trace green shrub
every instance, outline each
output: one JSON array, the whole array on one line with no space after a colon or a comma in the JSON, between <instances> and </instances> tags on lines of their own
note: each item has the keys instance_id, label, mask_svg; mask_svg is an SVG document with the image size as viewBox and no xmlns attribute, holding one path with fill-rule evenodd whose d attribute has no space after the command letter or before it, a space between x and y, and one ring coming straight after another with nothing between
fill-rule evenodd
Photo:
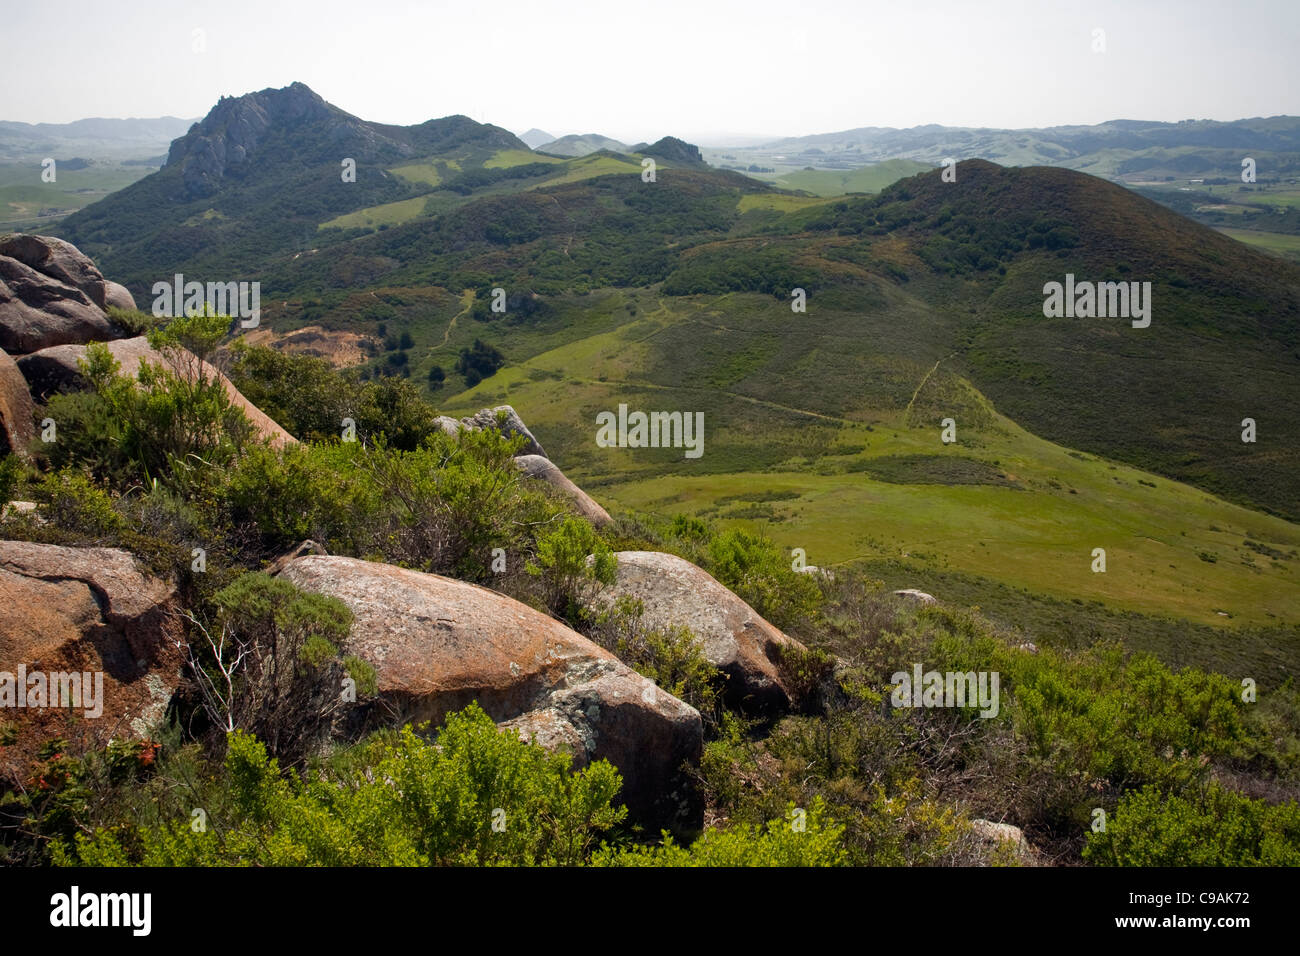
<instances>
[{"instance_id":1,"label":"green shrub","mask_svg":"<svg viewBox=\"0 0 1300 956\"><path fill-rule=\"evenodd\" d=\"M585 616L585 609L601 586L607 586L615 582L617 559L609 547L597 534L589 522L575 517L567 517L559 527L538 537L535 558L526 565L527 573L540 580L545 606L574 624Z\"/></svg>"},{"instance_id":2,"label":"green shrub","mask_svg":"<svg viewBox=\"0 0 1300 956\"><path fill-rule=\"evenodd\" d=\"M46 474L35 488L33 496L44 508L44 516L57 526L91 540L110 539L125 529L124 518L115 510L113 501L105 490L77 471L64 470Z\"/></svg>"},{"instance_id":3,"label":"green shrub","mask_svg":"<svg viewBox=\"0 0 1300 956\"><path fill-rule=\"evenodd\" d=\"M374 686L374 674L353 657L345 667L338 646L346 639L353 616L338 598L303 591L286 579L250 571L214 595L215 618L208 623L189 615L192 631L189 643L190 669L210 721L223 732L248 731L263 739L274 755L299 764L328 738L333 721L345 705L344 678L354 672L357 689Z\"/></svg>"},{"instance_id":4,"label":"green shrub","mask_svg":"<svg viewBox=\"0 0 1300 956\"><path fill-rule=\"evenodd\" d=\"M706 734L711 734L721 720L722 706L720 687L726 677L706 658L700 639L688 628L674 625L664 629L651 629L643 623L644 605L637 599L623 595L609 608L597 614L591 634L593 639L639 673L655 682L660 688L696 708L704 719Z\"/></svg>"},{"instance_id":5,"label":"green shrub","mask_svg":"<svg viewBox=\"0 0 1300 956\"><path fill-rule=\"evenodd\" d=\"M142 360L136 382L119 374L120 365L103 344L90 343L80 367L91 388L86 392L55 395L48 401L46 413L58 426L57 440L43 447L44 454L57 467L74 464L88 468L97 476L118 481L161 478L177 485L192 481L197 472L228 465L253 438L253 428L241 410L232 404L218 376L205 370L196 356L181 353L172 348L173 341L187 341L204 348L203 329L182 328L173 332L157 330L151 337L165 349L163 366Z\"/></svg>"},{"instance_id":6,"label":"green shrub","mask_svg":"<svg viewBox=\"0 0 1300 956\"><path fill-rule=\"evenodd\" d=\"M730 529L715 536L707 547L708 571L722 583L735 592L775 626L784 628L813 616L822 597L813 576L794 571L788 555L767 538L743 529Z\"/></svg>"},{"instance_id":7,"label":"green shrub","mask_svg":"<svg viewBox=\"0 0 1300 956\"><path fill-rule=\"evenodd\" d=\"M1227 866L1300 866L1300 806L1294 800L1277 806L1240 795L1212 781L1205 789L1171 797L1152 785L1124 795L1102 832L1089 832L1083 859L1096 865L1184 867Z\"/></svg>"},{"instance_id":8,"label":"green shrub","mask_svg":"<svg viewBox=\"0 0 1300 956\"><path fill-rule=\"evenodd\" d=\"M15 454L6 454L0 457L0 508L13 499L16 491L25 476L25 470L21 461Z\"/></svg>"},{"instance_id":9,"label":"green shrub","mask_svg":"<svg viewBox=\"0 0 1300 956\"><path fill-rule=\"evenodd\" d=\"M842 846L844 827L835 822L824 803L818 799L805 812L790 803L783 819L770 821L761 827L744 824L723 829L710 830L688 847L679 846L665 831L662 846L649 848L603 849L595 855L593 864L603 866L757 867L819 867L845 865L848 856Z\"/></svg>"},{"instance_id":10,"label":"green shrub","mask_svg":"<svg viewBox=\"0 0 1300 956\"><path fill-rule=\"evenodd\" d=\"M189 793L173 799L173 817L145 825L102 826L58 845L54 861L66 865L228 866L525 865L573 865L585 862L601 837L623 821L627 810L612 803L622 780L610 764L599 760L574 773L567 755L550 753L509 730L500 730L476 704L449 716L433 744L408 728L364 743L305 777L284 774L259 741L245 733L231 733L219 793L206 795L208 824L197 833L192 825Z\"/></svg>"},{"instance_id":11,"label":"green shrub","mask_svg":"<svg viewBox=\"0 0 1300 956\"><path fill-rule=\"evenodd\" d=\"M129 310L111 306L107 310L108 317L132 336L137 336L146 334L159 326L160 320L152 314L133 309Z\"/></svg>"}]
</instances>

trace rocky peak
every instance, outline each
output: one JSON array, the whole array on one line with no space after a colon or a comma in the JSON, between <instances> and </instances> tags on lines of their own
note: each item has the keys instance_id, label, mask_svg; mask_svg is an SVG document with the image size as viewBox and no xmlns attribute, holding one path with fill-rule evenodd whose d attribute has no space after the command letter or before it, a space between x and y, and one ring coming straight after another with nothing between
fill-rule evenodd
<instances>
[{"instance_id":1,"label":"rocky peak","mask_svg":"<svg viewBox=\"0 0 1300 956\"><path fill-rule=\"evenodd\" d=\"M672 136L667 136L650 145L634 147L633 151L646 155L685 165L705 165L703 158L698 147Z\"/></svg>"},{"instance_id":2,"label":"rocky peak","mask_svg":"<svg viewBox=\"0 0 1300 956\"><path fill-rule=\"evenodd\" d=\"M363 121L329 104L303 83L296 82L282 89L268 89L236 97L222 97L203 120L193 125L186 135L172 142L166 167L180 167L187 198L196 198L217 192L227 172L248 163L278 127L289 133L304 126L321 124L325 135L317 142L335 147L340 157L346 154L336 147L348 147L363 155L368 141L380 139Z\"/></svg>"}]
</instances>

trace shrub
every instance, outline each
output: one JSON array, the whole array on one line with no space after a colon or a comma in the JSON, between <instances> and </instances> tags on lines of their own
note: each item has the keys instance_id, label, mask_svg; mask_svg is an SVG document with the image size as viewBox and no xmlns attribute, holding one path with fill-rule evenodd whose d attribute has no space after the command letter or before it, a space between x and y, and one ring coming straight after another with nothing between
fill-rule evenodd
<instances>
[{"instance_id":1,"label":"shrub","mask_svg":"<svg viewBox=\"0 0 1300 956\"><path fill-rule=\"evenodd\" d=\"M45 517L59 527L92 540L111 539L125 528L125 523L107 492L82 474L72 469L46 474L34 490L34 498L44 506Z\"/></svg>"},{"instance_id":2,"label":"shrub","mask_svg":"<svg viewBox=\"0 0 1300 956\"><path fill-rule=\"evenodd\" d=\"M182 328L170 332L171 326L150 336L165 349L167 367L142 362L135 382L118 374L120 366L105 346L92 342L79 366L90 384L90 392L53 395L47 406L47 415L56 421L58 440L44 447L46 456L56 466L81 464L100 477L123 480L128 477L169 480L174 484L192 480L196 469L228 465L252 439L253 429L241 410L232 404L218 376L206 371L196 356L178 352L171 343L186 340L202 350L210 340L203 339L203 329Z\"/></svg>"},{"instance_id":3,"label":"shrub","mask_svg":"<svg viewBox=\"0 0 1300 956\"><path fill-rule=\"evenodd\" d=\"M699 639L689 628L677 626L653 630L643 623L644 606L641 601L625 595L620 597L613 606L597 615L591 635L593 639L639 673L652 680L665 691L696 708L705 722L706 733L712 733L721 719L722 711L720 685L726 678L705 656Z\"/></svg>"},{"instance_id":4,"label":"shrub","mask_svg":"<svg viewBox=\"0 0 1300 956\"><path fill-rule=\"evenodd\" d=\"M1223 866L1300 866L1300 805L1293 801L1278 806L1251 799L1211 782L1206 789L1172 797L1151 786L1124 795L1102 832L1090 832L1083 853L1085 861L1100 865L1186 867Z\"/></svg>"},{"instance_id":5,"label":"shrub","mask_svg":"<svg viewBox=\"0 0 1300 956\"><path fill-rule=\"evenodd\" d=\"M231 733L218 793L204 794L210 822L197 833L191 825L192 783L183 787L174 814L147 825L102 826L57 845L54 861L66 865L230 866L521 865L572 865L585 863L601 836L623 821L627 810L612 803L622 780L610 764L599 760L574 773L567 755L553 754L507 730L499 730L476 704L449 716L433 744L407 728L362 744L304 778L285 776L260 742L246 733Z\"/></svg>"},{"instance_id":6,"label":"shrub","mask_svg":"<svg viewBox=\"0 0 1300 956\"><path fill-rule=\"evenodd\" d=\"M6 454L0 457L0 508L13 499L15 492L20 485L24 477L24 469L21 460L14 454Z\"/></svg>"},{"instance_id":7,"label":"shrub","mask_svg":"<svg viewBox=\"0 0 1300 956\"><path fill-rule=\"evenodd\" d=\"M472 387L483 379L492 376L506 361L501 352L494 347L476 338L471 348L461 348L455 371L464 376L467 386Z\"/></svg>"},{"instance_id":8,"label":"shrub","mask_svg":"<svg viewBox=\"0 0 1300 956\"><path fill-rule=\"evenodd\" d=\"M614 583L618 561L609 547L597 534L589 522L575 517L567 517L559 527L538 537L535 558L526 565L527 572L540 580L545 604L550 609L575 625L586 615L585 609L601 586L607 586Z\"/></svg>"},{"instance_id":9,"label":"shrub","mask_svg":"<svg viewBox=\"0 0 1300 956\"><path fill-rule=\"evenodd\" d=\"M134 336L144 335L159 326L160 320L152 314L133 309L129 310L111 306L106 311L111 320Z\"/></svg>"},{"instance_id":10,"label":"shrub","mask_svg":"<svg viewBox=\"0 0 1300 956\"><path fill-rule=\"evenodd\" d=\"M679 846L666 831L660 847L614 850L603 848L592 861L602 866L760 867L820 867L844 865L848 859L841 843L844 827L834 821L823 802L818 799L806 812L790 804L784 819L771 821L760 827L744 825L708 831L688 848Z\"/></svg>"},{"instance_id":11,"label":"shrub","mask_svg":"<svg viewBox=\"0 0 1300 956\"><path fill-rule=\"evenodd\" d=\"M242 729L263 738L272 753L291 762L301 762L328 736L333 719L344 705L343 678L350 675L359 689L374 688L374 672L354 657L347 669L339 655L338 645L347 637L353 616L339 599L300 590L291 581L252 571L241 576L214 596L215 619L208 624L189 614L194 633L189 643L190 669L201 694L204 709L214 726L227 733Z\"/></svg>"},{"instance_id":12,"label":"shrub","mask_svg":"<svg viewBox=\"0 0 1300 956\"><path fill-rule=\"evenodd\" d=\"M708 570L722 583L734 591L761 615L778 627L787 627L813 616L821 599L819 588L812 576L795 572L787 555L766 537L742 529L730 529L715 536L707 547Z\"/></svg>"}]
</instances>

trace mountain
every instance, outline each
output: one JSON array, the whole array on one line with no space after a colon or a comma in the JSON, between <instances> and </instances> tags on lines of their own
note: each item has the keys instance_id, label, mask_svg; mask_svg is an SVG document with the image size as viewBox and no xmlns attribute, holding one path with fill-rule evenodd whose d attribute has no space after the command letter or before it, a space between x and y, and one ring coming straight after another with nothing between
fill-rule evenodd
<instances>
[{"instance_id":1,"label":"mountain","mask_svg":"<svg viewBox=\"0 0 1300 956\"><path fill-rule=\"evenodd\" d=\"M411 325L423 357L412 373L455 362L456 336L487 337L517 364L586 334L591 307L573 293L604 288L655 290L642 306L661 315L655 336L636 339L635 375L687 409L702 395L735 429L696 470L724 469L759 452L756 435L764 435L763 461L780 461L819 429L816 418L783 445L772 430L742 428L754 401L796 406L811 415L859 421L905 416L909 430L954 414L982 422L990 405L1025 428L1060 444L1194 484L1234 501L1296 519L1300 492L1300 329L1300 270L1216 233L1124 188L1084 174L1053 168L1005 168L979 160L957 166L957 183L944 182L938 170L901 180L874 197L838 201L792 196L735 173L696 167L671 168L651 190L633 171L475 199L453 210L320 250L312 258L278 258L262 275L277 295L322 305L285 314L287 322L329 320L352 329L374 310L354 288L486 290L497 283L541 295L540 301L508 323L456 325L448 314L426 333L415 306L387 309L388 317ZM1139 330L1118 319L1050 319L1043 317L1044 285L1070 274L1082 280L1151 282L1152 322ZM595 402L575 405L551 424L573 439L565 455L593 469L603 461L578 440ZM779 321L780 304L796 286L806 290L817 320ZM1248 445L1239 439L1244 417L1268 421L1269 439ZM507 395L529 409L550 381L543 376ZM471 394L479 404L501 396L491 378ZM623 320L642 328L640 310Z\"/></svg>"},{"instance_id":2,"label":"mountain","mask_svg":"<svg viewBox=\"0 0 1300 956\"><path fill-rule=\"evenodd\" d=\"M145 158L164 153L171 140L184 134L193 121L168 116L150 119L115 119L91 118L60 124L0 121L0 162L38 161L49 156L59 159L76 156L103 159Z\"/></svg>"},{"instance_id":3,"label":"mountain","mask_svg":"<svg viewBox=\"0 0 1300 956\"><path fill-rule=\"evenodd\" d=\"M662 331L636 345L638 381L679 390L682 409L703 394L728 425L697 470L725 469L742 460L783 461L804 441L829 441L818 416L851 421L904 419L907 431L951 415L986 421L989 407L1045 439L1197 486L1250 507L1300 518L1300 272L1102 179L1069 170L963 161L952 184L937 170L900 180L873 197L834 200L787 193L746 176L701 165L697 148L670 137L635 150L664 160L656 183L643 182L637 157L603 152L567 161L530 152L513 135L457 116L409 128L380 127L345 114L298 86L225 101L175 145L164 170L66 220L66 237L96 255L141 298L152 282L175 271L218 270L219 278L258 278L278 306L265 311L280 331L308 325L348 333L409 330L416 349L405 364L384 354L366 362L367 375L398 370L419 377L453 366L477 337L516 364L610 327L611 314L595 323L585 296L601 289L654 290L628 294L657 319ZM1044 285L1069 274L1085 280L1151 282L1153 322L1139 330L1120 320L1046 319L1042 312ZM796 438L741 426L756 401L796 407L813 417ZM579 404L546 425L580 468L599 467L579 437L592 406ZM482 302L494 286L509 289L511 319L495 321ZM789 321L789 290L804 288L818 319ZM358 156L357 183L338 181L339 154ZM501 373L469 391L480 406L490 403ZM1241 421L1256 418L1267 440L1241 442ZM786 322L772 326L771 309L785 301ZM453 381L441 393L452 401L463 387Z\"/></svg>"},{"instance_id":4,"label":"mountain","mask_svg":"<svg viewBox=\"0 0 1300 956\"><path fill-rule=\"evenodd\" d=\"M137 293L158 262L255 270L263 257L288 249L301 251L315 246L319 223L363 207L416 196L428 189L390 172L385 166L437 156L459 156L480 161L502 150L527 151L527 147L510 132L457 115L405 127L366 122L329 104L302 83L223 99L205 117L172 143L164 168L63 221L60 235L105 257L109 267L134 279ZM355 163L355 179L349 179L349 163Z\"/></svg>"},{"instance_id":5,"label":"mountain","mask_svg":"<svg viewBox=\"0 0 1300 956\"><path fill-rule=\"evenodd\" d=\"M629 152L628 146L616 140L595 133L581 135L571 134L534 147L538 152L567 157L580 157L603 150L619 153Z\"/></svg>"},{"instance_id":6,"label":"mountain","mask_svg":"<svg viewBox=\"0 0 1300 956\"><path fill-rule=\"evenodd\" d=\"M1092 126L1068 126L1016 130L929 125L903 129L870 127L773 141L760 149L766 153L781 153L792 164L845 163L862 164L900 157L937 164L947 159L983 158L1008 165L1062 165L1083 169L1101 164L1121 174L1146 171L1165 163L1176 163L1183 173L1235 167L1243 154L1300 153L1300 117L1280 116L1231 121L1187 120L1176 123L1128 120L1115 120ZM1225 168L1220 156L1237 157Z\"/></svg>"},{"instance_id":7,"label":"mountain","mask_svg":"<svg viewBox=\"0 0 1300 956\"><path fill-rule=\"evenodd\" d=\"M551 142L557 139L553 135L537 128L533 128L518 137L530 148L535 149L543 144Z\"/></svg>"},{"instance_id":8,"label":"mountain","mask_svg":"<svg viewBox=\"0 0 1300 956\"><path fill-rule=\"evenodd\" d=\"M632 152L657 158L680 164L702 166L706 165L698 147L672 136L666 136L652 144L639 144L631 148Z\"/></svg>"}]
</instances>

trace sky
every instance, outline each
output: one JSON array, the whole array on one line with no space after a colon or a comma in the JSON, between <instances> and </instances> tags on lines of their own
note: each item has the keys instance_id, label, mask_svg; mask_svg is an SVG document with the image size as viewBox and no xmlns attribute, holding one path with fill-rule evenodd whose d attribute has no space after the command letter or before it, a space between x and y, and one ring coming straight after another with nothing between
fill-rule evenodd
<instances>
[{"instance_id":1,"label":"sky","mask_svg":"<svg viewBox=\"0 0 1300 956\"><path fill-rule=\"evenodd\" d=\"M302 81L330 102L367 120L407 125L458 112L521 133L534 126L555 134L597 132L630 143L674 135L708 146L873 126L949 125L1017 128L1096 123L1117 118L1167 121L1300 114L1300 0L1000 0L781 0L567 0L458 0L454 3L333 0L299 3L266 0L94 2L5 0L0 9L0 45L7 69L0 91L0 120L62 123L86 117L202 117L219 98Z\"/></svg>"}]
</instances>

